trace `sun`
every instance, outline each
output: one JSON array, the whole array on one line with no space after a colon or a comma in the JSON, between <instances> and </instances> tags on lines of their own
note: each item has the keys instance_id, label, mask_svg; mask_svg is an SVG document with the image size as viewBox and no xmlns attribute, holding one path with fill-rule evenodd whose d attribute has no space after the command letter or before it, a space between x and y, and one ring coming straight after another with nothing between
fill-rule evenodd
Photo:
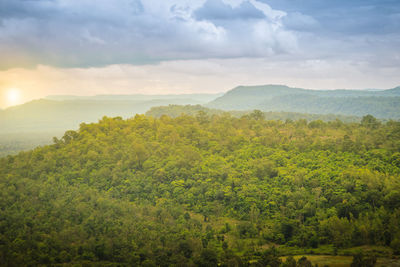
<instances>
[{"instance_id":1,"label":"sun","mask_svg":"<svg viewBox=\"0 0 400 267\"><path fill-rule=\"evenodd\" d=\"M20 89L16 88L11 88L7 90L6 94L7 104L11 106L19 103L21 98L21 94Z\"/></svg>"}]
</instances>

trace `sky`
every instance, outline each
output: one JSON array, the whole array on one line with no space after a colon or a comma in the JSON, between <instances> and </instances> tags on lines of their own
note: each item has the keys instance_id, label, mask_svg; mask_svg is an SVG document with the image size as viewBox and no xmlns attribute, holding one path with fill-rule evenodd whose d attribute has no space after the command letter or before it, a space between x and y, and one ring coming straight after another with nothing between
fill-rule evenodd
<instances>
[{"instance_id":1,"label":"sky","mask_svg":"<svg viewBox=\"0 0 400 267\"><path fill-rule=\"evenodd\" d=\"M155 0L0 0L0 109L48 95L64 94L83 95L108 94L127 94L214 93L226 91L238 85L279 84L314 89L333 89L392 88L400 85L400 0Z\"/></svg>"}]
</instances>

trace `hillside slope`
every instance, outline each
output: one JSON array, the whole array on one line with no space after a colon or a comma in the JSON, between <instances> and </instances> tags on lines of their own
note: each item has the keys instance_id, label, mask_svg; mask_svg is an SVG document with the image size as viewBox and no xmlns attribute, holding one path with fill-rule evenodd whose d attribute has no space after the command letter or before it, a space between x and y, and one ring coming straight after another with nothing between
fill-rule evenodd
<instances>
[{"instance_id":1,"label":"hillside slope","mask_svg":"<svg viewBox=\"0 0 400 267\"><path fill-rule=\"evenodd\" d=\"M6 266L66 265L131 266L250 266L267 266L279 261L278 255L283 255L297 247L323 253L341 253L352 246L373 245L385 256L400 252L400 123L391 121L383 125L370 116L364 117L360 123L286 121L265 121L256 112L242 118L234 118L226 116L189 116L153 118L139 115L127 120L105 117L97 124L82 124L78 131L69 131L52 145L0 159L0 260ZM277 249L264 250L271 245L278 245Z\"/></svg>"},{"instance_id":2,"label":"hillside slope","mask_svg":"<svg viewBox=\"0 0 400 267\"><path fill-rule=\"evenodd\" d=\"M182 100L186 101L191 100L190 102L206 103L212 101L218 97L222 96L224 93L209 94L203 93L205 94L175 94L153 95L138 94L116 95L118 94L112 95L102 95L86 96L64 95L49 95L44 99L61 101L66 100L89 100L112 101L138 101L140 102L156 100L174 100L172 101Z\"/></svg>"},{"instance_id":3,"label":"hillside slope","mask_svg":"<svg viewBox=\"0 0 400 267\"><path fill-rule=\"evenodd\" d=\"M195 104L204 103L214 98L219 95L197 94L191 95L160 95L156 96L146 95L126 95L122 96L114 95L109 96L104 95L89 97L67 96L52 96L47 99L36 100L17 106L8 108L4 110L0 110L0 157L6 155L33 148L39 145L50 144L53 136L60 137L67 129L78 129L80 123L85 122L95 122L104 116L120 116L124 118L128 118L133 116L138 113L142 114L152 107L156 106L172 104Z\"/></svg>"},{"instance_id":4,"label":"hillside slope","mask_svg":"<svg viewBox=\"0 0 400 267\"><path fill-rule=\"evenodd\" d=\"M0 133L34 131L47 131L77 129L82 122L94 122L104 116L112 116L110 117L120 116L126 118L134 116L136 114L145 112L152 107L171 104L198 104L203 103L201 100L181 97L177 98L167 97L163 99L152 98L149 96L138 98L126 96L122 97L118 96L80 97L71 97L75 99L64 100L64 96L60 96L60 100L41 99L32 101L19 106L11 107L0 112L0 124L2 125Z\"/></svg>"},{"instance_id":5,"label":"hillside slope","mask_svg":"<svg viewBox=\"0 0 400 267\"><path fill-rule=\"evenodd\" d=\"M212 109L199 105L170 105L166 106L153 107L144 114L157 118L160 118L161 116L166 115L174 118L182 115L182 114L194 116L202 116L202 114L206 114L207 116L218 115L227 115L237 117L247 116L251 115L254 111L249 110L237 111L227 111L219 109ZM339 120L343 122L360 122L362 117L349 116L330 114L309 114L305 113L283 112L273 112L262 112L262 115L265 120L279 120L283 121L290 120L302 120L313 121L320 120L325 122Z\"/></svg>"},{"instance_id":6,"label":"hillside slope","mask_svg":"<svg viewBox=\"0 0 400 267\"><path fill-rule=\"evenodd\" d=\"M240 86L233 89L222 96L207 104L206 107L228 110L246 110L259 109L265 111L278 111L308 113L325 114L338 114L356 116L363 116L369 114L379 118L392 119L400 119L400 87L387 90L310 90L298 88L292 88L280 85L266 85L264 86Z\"/></svg>"}]
</instances>

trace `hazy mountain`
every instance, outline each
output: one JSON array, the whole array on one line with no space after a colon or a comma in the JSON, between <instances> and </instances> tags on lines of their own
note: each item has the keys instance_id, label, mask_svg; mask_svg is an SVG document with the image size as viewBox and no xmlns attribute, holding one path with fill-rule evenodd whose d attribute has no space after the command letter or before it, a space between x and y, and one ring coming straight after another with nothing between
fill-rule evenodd
<instances>
[{"instance_id":1,"label":"hazy mountain","mask_svg":"<svg viewBox=\"0 0 400 267\"><path fill-rule=\"evenodd\" d=\"M123 101L131 100L136 101L142 101L163 100L183 100L188 101L188 100L200 103L206 103L211 101L223 95L223 93L218 93L216 94L179 94L157 95L146 95L142 94L122 95L104 95L86 96L64 95L49 95L44 99L63 101L64 100L94 100L109 101L107 100L116 101L114 100Z\"/></svg>"},{"instance_id":2,"label":"hazy mountain","mask_svg":"<svg viewBox=\"0 0 400 267\"><path fill-rule=\"evenodd\" d=\"M36 100L0 111L0 120L1 126L0 133L11 132L37 131L47 131L75 129L83 122L94 122L105 116L120 116L125 118L133 116L138 113L144 113L153 106L158 106L172 104L201 104L216 98L218 95L196 94L198 95L157 95L153 96L145 95L129 95L125 96L119 95L102 95L89 97L73 96L50 96L45 99Z\"/></svg>"},{"instance_id":3,"label":"hazy mountain","mask_svg":"<svg viewBox=\"0 0 400 267\"><path fill-rule=\"evenodd\" d=\"M266 119L282 119L333 120L337 118L344 121L358 121L359 117L369 114L379 118L400 119L400 87L387 90L310 90L299 88L292 88L281 85L267 85L263 86L239 86L223 94L144 95L108 95L86 96L49 96L44 99L36 100L22 105L0 110L0 156L52 142L50 137L62 135L65 130L77 129L82 122L95 122L104 116L114 117L119 116L126 118L131 117L138 113L144 113L150 109L148 115L157 116L164 114L176 116L182 113L194 115L201 109L209 114L220 114L227 110L234 116L242 116L257 108L264 111ZM180 106L158 107L170 105L197 105L195 106ZM208 103L203 106L198 105Z\"/></svg>"},{"instance_id":4,"label":"hazy mountain","mask_svg":"<svg viewBox=\"0 0 400 267\"><path fill-rule=\"evenodd\" d=\"M227 111L219 109L212 109L199 105L170 105L166 106L153 107L148 111L146 113L147 116L151 116L157 118L161 117L163 115L167 115L174 118L179 116L183 114L193 116L198 116L199 112L203 112L208 116L228 114L234 117L240 117L251 114L255 110L241 110ZM268 112L263 112L263 115L266 120L279 120L283 121L288 120L297 120L304 119L308 121L322 120L323 121L333 121L338 119L344 122L361 122L361 117L330 114L312 114L289 112L274 112L270 111Z\"/></svg>"},{"instance_id":5,"label":"hazy mountain","mask_svg":"<svg viewBox=\"0 0 400 267\"><path fill-rule=\"evenodd\" d=\"M279 111L322 114L339 114L357 116L362 116L370 114L379 118L387 118L400 119L400 87L387 90L346 90L342 89L336 90L313 90L298 88L293 88L281 85L265 85L263 86L239 86L229 91L222 96L207 104L206 107L228 110L240 110L259 109L265 111Z\"/></svg>"},{"instance_id":6,"label":"hazy mountain","mask_svg":"<svg viewBox=\"0 0 400 267\"><path fill-rule=\"evenodd\" d=\"M214 95L208 94L194 94L190 95L158 95L154 96L138 95L129 95L125 96L119 95L114 96L108 95L102 95L90 97L70 96L50 96L46 99L35 100L21 105L8 108L4 110L0 110L0 156L32 148L41 145L51 143L52 136L61 136L66 130L77 129L82 122L96 122L104 116L114 117L119 116L125 118L132 117L136 114L140 113L144 113L152 107L173 104L185 105L188 104L202 104L216 98L218 94Z\"/></svg>"}]
</instances>

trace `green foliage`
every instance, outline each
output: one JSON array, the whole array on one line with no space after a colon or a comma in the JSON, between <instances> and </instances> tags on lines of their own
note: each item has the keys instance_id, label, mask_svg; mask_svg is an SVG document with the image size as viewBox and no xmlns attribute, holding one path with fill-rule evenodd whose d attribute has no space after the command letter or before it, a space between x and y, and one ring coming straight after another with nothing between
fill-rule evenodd
<instances>
[{"instance_id":1,"label":"green foliage","mask_svg":"<svg viewBox=\"0 0 400 267\"><path fill-rule=\"evenodd\" d=\"M197 258L195 262L196 262L197 266L202 267L213 267L218 266L218 259L217 255L215 251L211 249L203 249L201 252L200 256Z\"/></svg>"},{"instance_id":2,"label":"green foliage","mask_svg":"<svg viewBox=\"0 0 400 267\"><path fill-rule=\"evenodd\" d=\"M393 121L372 126L368 123L345 123L338 121L309 123L305 120L293 121L269 121L257 116L232 117L227 115L163 117L158 119L141 115L127 120L105 117L97 123L81 125L79 131L68 131L54 144L0 159L0 260L6 266L81 264L95 262L101 265L160 266L203 266L280 265L280 251L300 248L315 250L325 247L339 251L355 246L378 245L398 253L400 236L400 208L398 200L400 189L398 157L400 150L400 123ZM308 267L306 259L295 264ZM277 249L265 250L272 244L277 245Z\"/></svg>"},{"instance_id":3,"label":"green foliage","mask_svg":"<svg viewBox=\"0 0 400 267\"><path fill-rule=\"evenodd\" d=\"M195 116L199 122L206 122L211 117L215 115L222 116L230 116L239 118L245 116L252 119L279 120L283 121L290 120L297 120L304 119L308 121L312 121L309 125L309 127L321 127L324 121L332 121L339 120L345 122L357 122L361 121L361 117L340 115L336 114L319 114L301 113L277 111L266 111L254 110L253 112L250 106L248 110L238 111L240 110L231 110L227 111L219 109L210 108L200 105L170 105L166 106L161 106L153 107L145 113L146 115L158 118L165 115L175 118L184 114L186 115Z\"/></svg>"},{"instance_id":4,"label":"green foliage","mask_svg":"<svg viewBox=\"0 0 400 267\"><path fill-rule=\"evenodd\" d=\"M399 87L388 90L378 90L374 91L370 90L310 90L298 88L292 88L281 85L264 85L262 86L239 86L229 91L222 96L207 104L207 107L214 108L219 108L225 110L249 110L258 109L264 111L278 111L323 114L338 114L356 116L363 116L370 114L378 118L395 119L400 119L400 91Z\"/></svg>"},{"instance_id":5,"label":"green foliage","mask_svg":"<svg viewBox=\"0 0 400 267\"><path fill-rule=\"evenodd\" d=\"M395 254L400 255L400 238L398 237L397 237L391 241L390 245L393 250Z\"/></svg>"},{"instance_id":6,"label":"green foliage","mask_svg":"<svg viewBox=\"0 0 400 267\"><path fill-rule=\"evenodd\" d=\"M305 257L304 256L302 257L298 260L297 265L299 267L312 267L312 263Z\"/></svg>"},{"instance_id":7,"label":"green foliage","mask_svg":"<svg viewBox=\"0 0 400 267\"><path fill-rule=\"evenodd\" d=\"M377 128L379 125L379 123L377 119L371 115L366 115L365 117L364 115L361 121L361 125L365 127L373 128Z\"/></svg>"},{"instance_id":8,"label":"green foliage","mask_svg":"<svg viewBox=\"0 0 400 267\"><path fill-rule=\"evenodd\" d=\"M294 256L290 256L286 258L286 261L281 265L284 267L297 267L297 263L295 259L292 257Z\"/></svg>"},{"instance_id":9,"label":"green foliage","mask_svg":"<svg viewBox=\"0 0 400 267\"><path fill-rule=\"evenodd\" d=\"M278 253L275 247L273 247L267 250L262 253L260 258L257 262L257 265L255 266L264 266L277 267L281 266L282 262L282 260L278 257Z\"/></svg>"},{"instance_id":10,"label":"green foliage","mask_svg":"<svg viewBox=\"0 0 400 267\"><path fill-rule=\"evenodd\" d=\"M120 116L126 118L131 117L137 113L143 113L152 107L173 104L199 104L208 102L216 98L220 94L185 94L181 95L110 95L86 96L50 96L45 99L35 100L21 105L8 108L0 111L0 157L31 149L40 145L46 145L51 144L52 136L62 136L63 132L69 129L78 129L81 122L95 122L104 115L111 116Z\"/></svg>"},{"instance_id":11,"label":"green foliage","mask_svg":"<svg viewBox=\"0 0 400 267\"><path fill-rule=\"evenodd\" d=\"M376 265L377 260L375 256L371 256L363 257L365 256L361 253L357 253L359 254L354 255L353 260L351 264L351 267L372 267Z\"/></svg>"}]
</instances>

